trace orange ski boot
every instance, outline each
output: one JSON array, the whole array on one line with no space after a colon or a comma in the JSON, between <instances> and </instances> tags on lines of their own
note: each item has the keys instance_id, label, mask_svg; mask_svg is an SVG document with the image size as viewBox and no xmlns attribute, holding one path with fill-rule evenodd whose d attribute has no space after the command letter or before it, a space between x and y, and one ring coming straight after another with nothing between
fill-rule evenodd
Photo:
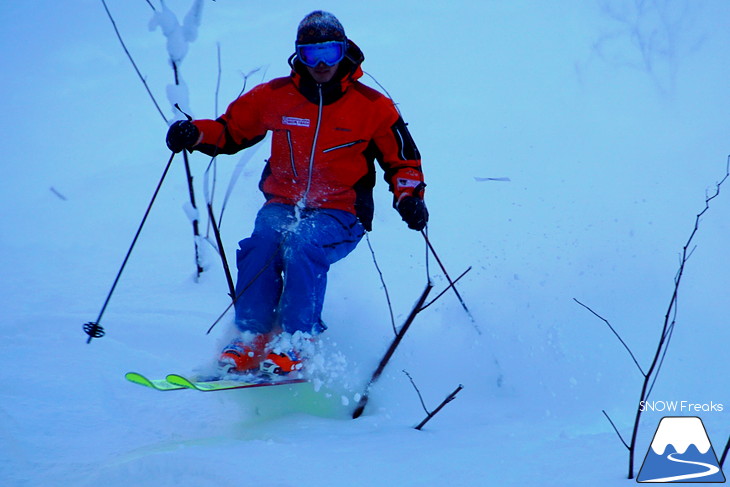
<instances>
[{"instance_id":1,"label":"orange ski boot","mask_svg":"<svg viewBox=\"0 0 730 487\"><path fill-rule=\"evenodd\" d=\"M224 374L229 373L243 374L258 369L267 354L267 347L270 337L263 334L256 334L245 332L235 339L223 349L219 358L218 363Z\"/></svg>"}]
</instances>

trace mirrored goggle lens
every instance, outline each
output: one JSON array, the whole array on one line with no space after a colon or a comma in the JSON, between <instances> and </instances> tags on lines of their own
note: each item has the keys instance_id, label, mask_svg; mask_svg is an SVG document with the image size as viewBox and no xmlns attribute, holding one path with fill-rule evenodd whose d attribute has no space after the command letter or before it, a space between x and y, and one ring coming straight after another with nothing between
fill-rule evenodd
<instances>
[{"instance_id":1,"label":"mirrored goggle lens","mask_svg":"<svg viewBox=\"0 0 730 487\"><path fill-rule=\"evenodd\" d=\"M302 63L310 67L315 67L321 62L329 66L333 66L343 59L345 50L345 43L341 41L331 41L322 43L297 45L297 54Z\"/></svg>"}]
</instances>

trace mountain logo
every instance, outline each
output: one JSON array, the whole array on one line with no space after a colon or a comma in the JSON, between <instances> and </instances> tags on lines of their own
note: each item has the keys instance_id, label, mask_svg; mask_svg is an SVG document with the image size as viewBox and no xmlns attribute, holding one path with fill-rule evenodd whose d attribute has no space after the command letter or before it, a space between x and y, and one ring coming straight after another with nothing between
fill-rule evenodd
<instances>
[{"instance_id":1,"label":"mountain logo","mask_svg":"<svg viewBox=\"0 0 730 487\"><path fill-rule=\"evenodd\" d=\"M683 482L724 483L726 479L719 465L717 458L702 421L699 417L663 417L659 424L636 481L642 483L662 483Z\"/></svg>"}]
</instances>

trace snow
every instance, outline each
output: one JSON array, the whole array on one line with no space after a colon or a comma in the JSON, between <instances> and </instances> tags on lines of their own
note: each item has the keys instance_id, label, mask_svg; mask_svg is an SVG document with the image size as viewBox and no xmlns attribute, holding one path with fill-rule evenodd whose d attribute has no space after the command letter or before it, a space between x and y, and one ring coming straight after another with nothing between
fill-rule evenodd
<instances>
[{"instance_id":1,"label":"snow","mask_svg":"<svg viewBox=\"0 0 730 487\"><path fill-rule=\"evenodd\" d=\"M667 446L672 444L677 452L681 454L685 453L690 445L694 445L698 449L700 453L705 454L710 449L711 444L706 434L702 423L700 419L696 417L668 417L662 421L652 441L651 446L652 450L659 455L663 455Z\"/></svg>"},{"instance_id":2,"label":"snow","mask_svg":"<svg viewBox=\"0 0 730 487\"><path fill-rule=\"evenodd\" d=\"M182 26L179 22L175 13L162 1L160 11L155 10L148 27L152 31L159 26L167 40L167 50L170 60L178 64L183 61L189 49L189 44L196 40L200 23L202 19L203 4L203 0L196 0L189 12L185 16Z\"/></svg>"},{"instance_id":3,"label":"snow","mask_svg":"<svg viewBox=\"0 0 730 487\"><path fill-rule=\"evenodd\" d=\"M480 336L451 292L419 315L377 386L364 416L354 421L346 417L393 334L380 281L365 243L331 271L324 319L330 327L324 345L349 372L312 391L155 392L124 381L129 369L156 377L208 364L228 332L229 319L204 333L228 304L227 287L214 250L207 252L208 269L196 283L192 231L184 208L189 196L181 158L176 158L102 321L108 335L87 345L81 324L95 320L167 161L164 125L120 46L99 1L79 0L72 9L61 2L10 2L0 10L0 41L7 73L0 78L5 142L0 197L4 229L0 237L0 265L4 272L0 327L0 478L5 486L217 486L232 483L273 486L378 485L626 485L627 454L601 412L605 410L628 437L638 399L641 374L606 326L572 300L577 297L613 324L645 367L654 352L682 249L705 197L724 174L728 150L728 3L720 0L631 2L627 0L546 2L537 1L373 2L167 2L167 7L185 26L171 48L161 31L147 28L154 13L146 2L107 1L123 37L159 103L173 79L168 52L178 52L189 105L195 117L216 117L217 43L221 43L220 108L238 95L249 72L248 87L287 73L297 25L313 9L331 10L366 54L364 68L393 95L425 159L431 240L453 277L473 266L458 286L481 332ZM698 411L716 451L724 446L730 428L727 365L729 267L725 256L730 228L730 200L725 187L702 220L681 286L676 331L652 400L724 404L722 411ZM400 324L426 284L424 241L398 219L382 180L376 185L376 217L371 238ZM238 240L248 235L262 198L256 186L268 149L218 160L216 177L221 188L239 166L240 178L229 199L222 230L227 256L232 260ZM466 388L420 432L412 428L426 416L403 368L409 372L432 409L460 383ZM663 413L645 412L638 443L636 474ZM198 154L191 157L198 196L209 160ZM428 263L439 293L446 281L431 257ZM155 0L160 28L175 25Z\"/></svg>"}]
</instances>

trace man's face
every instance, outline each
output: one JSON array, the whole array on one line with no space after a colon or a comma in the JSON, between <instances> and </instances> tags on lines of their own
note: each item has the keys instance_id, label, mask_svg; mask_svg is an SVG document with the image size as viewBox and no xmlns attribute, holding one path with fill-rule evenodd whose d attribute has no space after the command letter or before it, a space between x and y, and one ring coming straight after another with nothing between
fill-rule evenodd
<instances>
[{"instance_id":1,"label":"man's face","mask_svg":"<svg viewBox=\"0 0 730 487\"><path fill-rule=\"evenodd\" d=\"M313 67L306 66L309 73L315 81L320 84L328 82L333 79L338 69L339 63L332 66L327 66L324 62L320 62L317 66Z\"/></svg>"}]
</instances>

